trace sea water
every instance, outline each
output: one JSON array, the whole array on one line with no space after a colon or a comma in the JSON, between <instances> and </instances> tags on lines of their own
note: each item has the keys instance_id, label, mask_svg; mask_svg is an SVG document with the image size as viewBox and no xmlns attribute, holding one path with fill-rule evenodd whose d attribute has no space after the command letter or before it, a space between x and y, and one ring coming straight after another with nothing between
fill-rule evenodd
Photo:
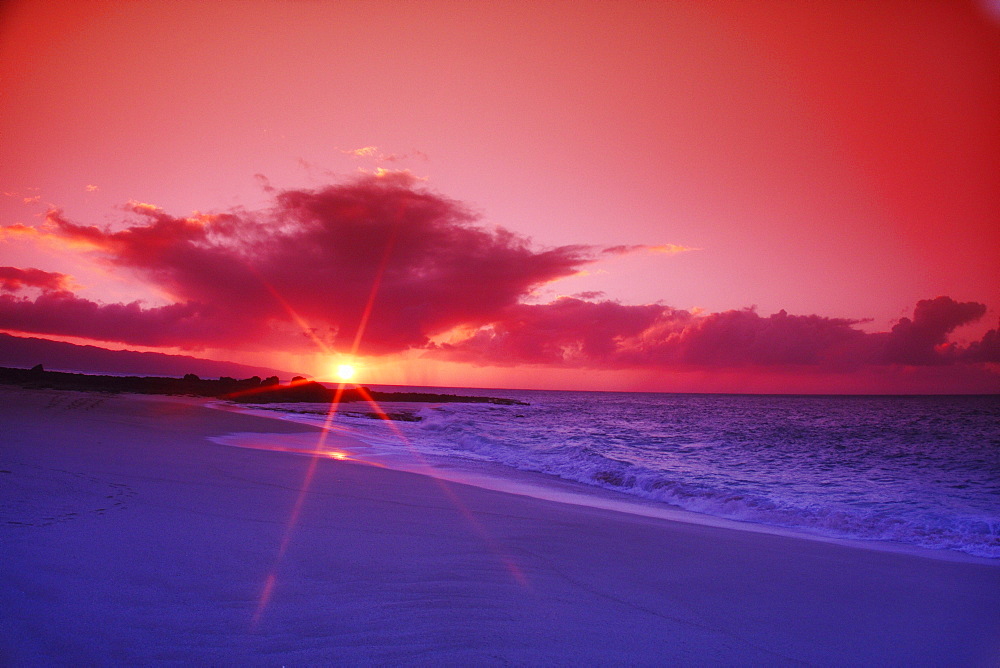
<instances>
[{"instance_id":1,"label":"sea water","mask_svg":"<svg viewBox=\"0 0 1000 668\"><path fill-rule=\"evenodd\" d=\"M518 399L529 406L459 403L392 405L419 420L386 422L371 419L369 406L344 403L334 423L381 452L414 452L435 462L469 463L540 473L642 499L716 517L783 527L832 537L896 542L928 548L957 550L981 557L1000 558L1000 397L699 395L413 388ZM276 415L308 422L321 422L328 406L283 403Z\"/></svg>"}]
</instances>

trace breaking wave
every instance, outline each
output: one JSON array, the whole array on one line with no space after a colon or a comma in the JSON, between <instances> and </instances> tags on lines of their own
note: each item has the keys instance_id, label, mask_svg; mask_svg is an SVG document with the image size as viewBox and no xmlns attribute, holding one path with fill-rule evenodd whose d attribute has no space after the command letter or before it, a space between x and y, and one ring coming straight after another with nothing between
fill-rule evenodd
<instances>
[{"instance_id":1,"label":"breaking wave","mask_svg":"<svg viewBox=\"0 0 1000 668\"><path fill-rule=\"evenodd\" d=\"M492 464L549 475L712 516L782 527L832 537L897 542L926 548L955 550L982 557L1000 558L1000 400L996 397L799 397L500 391L496 394L529 402L529 406L445 404L408 408L420 420L394 423L414 449L426 456ZM361 440L381 449L402 448L397 431L350 409L337 419ZM284 414L309 421L308 413ZM285 410L308 411L305 406Z\"/></svg>"}]
</instances>

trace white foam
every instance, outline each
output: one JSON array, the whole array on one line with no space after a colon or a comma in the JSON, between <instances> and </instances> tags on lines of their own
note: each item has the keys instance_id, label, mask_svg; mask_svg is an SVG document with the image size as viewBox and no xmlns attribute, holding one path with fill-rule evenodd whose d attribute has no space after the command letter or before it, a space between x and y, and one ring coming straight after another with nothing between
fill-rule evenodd
<instances>
[{"instance_id":1,"label":"white foam","mask_svg":"<svg viewBox=\"0 0 1000 668\"><path fill-rule=\"evenodd\" d=\"M423 423L395 423L391 429L379 421L353 416L350 406L342 408L334 424L338 434L352 436L357 444L349 459L427 474L448 480L554 500L688 522L734 525L770 533L799 534L834 540L890 541L920 548L963 552L977 557L1000 558L1000 518L988 512L977 512L974 507L939 508L939 498L930 493L918 503L893 499L882 502L873 492L882 488L855 484L855 470L817 461L807 452L754 453L729 445L706 429L671 449L649 447L643 440L655 431L644 424L645 432L621 421L598 423L592 409L585 419L563 410L561 420L549 420L550 406L523 408L450 404L419 409ZM325 421L326 407L299 404L266 408L238 407L240 411L317 425ZM886 466L887 489L909 484ZM656 424L655 438L670 439L675 432ZM749 445L763 449L773 446L766 434ZM831 466L831 470L810 471L808 467ZM748 463L741 468L738 459L745 453Z\"/></svg>"}]
</instances>

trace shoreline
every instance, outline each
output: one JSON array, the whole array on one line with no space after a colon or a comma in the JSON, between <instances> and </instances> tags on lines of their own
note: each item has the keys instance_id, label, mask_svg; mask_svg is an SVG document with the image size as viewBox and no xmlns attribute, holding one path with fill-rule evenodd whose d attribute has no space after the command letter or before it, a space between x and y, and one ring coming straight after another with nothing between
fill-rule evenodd
<instances>
[{"instance_id":1,"label":"shoreline","mask_svg":"<svg viewBox=\"0 0 1000 668\"><path fill-rule=\"evenodd\" d=\"M851 547L907 554L940 560L978 563L1000 567L1000 558L985 557L956 549L927 547L898 541L833 535L818 529L786 526L744 519L733 519L682 508L663 501L654 500L542 472L516 468L496 462L461 460L446 456L422 455L409 456L402 447L392 452L384 446L366 442L363 437L352 432L351 427L334 421L331 436L341 441L335 458L362 464L370 464L504 493L516 494L547 501L597 508L658 519L823 542ZM304 435L234 433L211 438L213 442L232 447L243 447L308 457L315 454L315 441ZM296 415L250 405L237 405L215 400L206 404L210 408L256 416L321 429L315 421L298 419ZM386 410L390 413L398 407L391 403Z\"/></svg>"},{"instance_id":2,"label":"shoreline","mask_svg":"<svg viewBox=\"0 0 1000 668\"><path fill-rule=\"evenodd\" d=\"M546 664L881 663L990 665L1000 654L1000 570L987 559L953 560L637 515L473 487L331 458L313 459L218 445L208 439L234 433L316 434L316 428L210 408L196 399L116 396L41 390L15 396L0 388L6 432L0 463L3 505L0 539L8 556L0 566L0 660L17 666L73 661L108 663L163 661L269 664L280 662ZM250 624L271 575L274 591L256 629ZM289 529L288 520L301 497L301 514ZM308 488L302 488L310 460L316 463ZM276 558L287 534L285 556Z\"/></svg>"},{"instance_id":3,"label":"shoreline","mask_svg":"<svg viewBox=\"0 0 1000 668\"><path fill-rule=\"evenodd\" d=\"M249 432L209 437L212 442L227 447L244 448L301 457L331 458L353 465L381 467L481 489L546 501L674 522L833 544L851 548L903 554L929 559L980 564L1000 568L1000 559L983 557L952 549L936 549L892 541L831 536L802 529L742 520L735 520L697 512L544 473L510 468L499 464L491 464L478 470L449 466L447 462L421 464L416 461L365 453L371 446L349 434L332 432L322 452L314 449L316 439L310 434L262 434Z\"/></svg>"}]
</instances>

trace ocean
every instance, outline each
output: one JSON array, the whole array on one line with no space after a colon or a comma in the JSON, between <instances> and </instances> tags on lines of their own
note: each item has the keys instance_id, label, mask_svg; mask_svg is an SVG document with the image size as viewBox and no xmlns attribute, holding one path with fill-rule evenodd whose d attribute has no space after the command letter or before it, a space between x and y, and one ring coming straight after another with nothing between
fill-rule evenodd
<instances>
[{"instance_id":1,"label":"ocean","mask_svg":"<svg viewBox=\"0 0 1000 668\"><path fill-rule=\"evenodd\" d=\"M489 468L494 475L517 471L539 474L536 480L566 480L659 504L715 517L774 526L828 537L895 542L925 548L955 550L981 557L1000 558L1000 396L807 396L717 395L491 390L392 387L385 390L407 389L503 397L528 402L528 406L483 404L393 404L386 409L412 418L390 423L370 418L371 407L355 403L342 404L334 423L391 463L394 453L444 468ZM280 404L248 408L300 422L322 423L327 406L308 404Z\"/></svg>"}]
</instances>

